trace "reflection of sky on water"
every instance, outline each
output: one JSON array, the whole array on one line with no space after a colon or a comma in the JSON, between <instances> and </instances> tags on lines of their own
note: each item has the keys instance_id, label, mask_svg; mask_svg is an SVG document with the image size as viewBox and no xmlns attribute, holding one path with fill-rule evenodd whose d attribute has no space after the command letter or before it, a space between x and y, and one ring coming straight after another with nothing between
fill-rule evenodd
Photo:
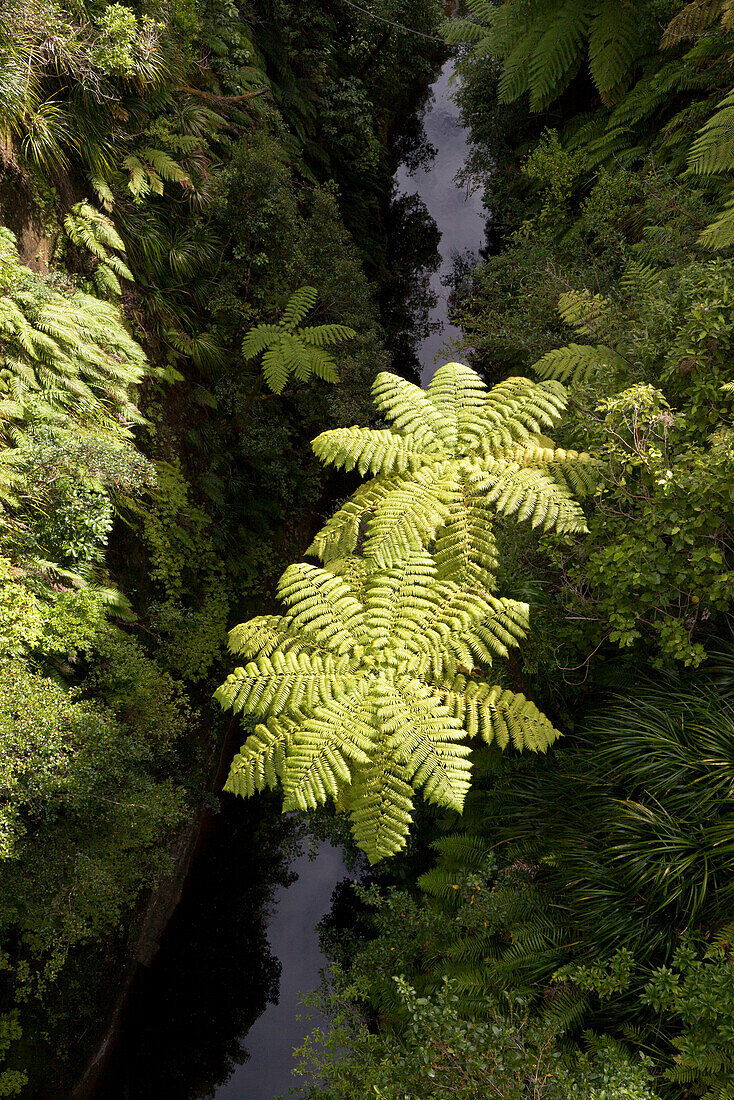
<instances>
[{"instance_id":1,"label":"reflection of sky on water","mask_svg":"<svg viewBox=\"0 0 734 1100\"><path fill-rule=\"evenodd\" d=\"M246 1041L251 1056L216 1093L216 1100L271 1100L278 1094L286 1095L295 1082L291 1075L293 1063L292 1052L319 1021L313 1017L298 1019L298 1015L305 1016L305 1010L300 1008L297 994L317 988L320 980L319 971L326 963L321 954L316 926L328 910L333 889L346 874L340 851L329 845L322 845L315 860L310 861L306 853L296 859L290 868L300 877L288 888L278 887L274 899L274 914L268 929L268 938L272 952L282 963L278 1004L269 1006L248 1032Z\"/></svg>"},{"instance_id":2,"label":"reflection of sky on water","mask_svg":"<svg viewBox=\"0 0 734 1100\"><path fill-rule=\"evenodd\" d=\"M458 108L451 97L450 79L454 68L454 60L448 60L433 87L433 99L429 103L422 121L426 139L436 150L436 156L426 165L418 168L412 175L406 167L399 168L396 177L398 194L419 194L441 233L441 266L432 277L431 285L438 298L438 305L431 311L430 320L442 322L440 331L431 333L421 341L418 351L424 385L429 381L437 364L435 360L445 341L460 337L460 330L446 321L448 291L441 280L452 272L454 255L469 252L477 253L484 243L486 214L483 210L479 191L467 195L466 189L457 187L454 178L467 159L468 149L466 134L461 125Z\"/></svg>"}]
</instances>

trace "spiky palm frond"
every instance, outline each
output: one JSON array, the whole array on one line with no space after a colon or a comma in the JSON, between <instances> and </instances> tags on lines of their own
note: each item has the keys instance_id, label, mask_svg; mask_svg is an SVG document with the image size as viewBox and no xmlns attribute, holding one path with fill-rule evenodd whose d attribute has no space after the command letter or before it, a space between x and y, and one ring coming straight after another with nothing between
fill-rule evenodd
<instances>
[{"instance_id":1,"label":"spiky palm frond","mask_svg":"<svg viewBox=\"0 0 734 1100\"><path fill-rule=\"evenodd\" d=\"M318 457L339 467L377 474L330 520L308 550L326 562L354 551L363 536L361 553L381 567L393 566L406 554L435 542L441 579L490 588L497 560L491 522L497 514L529 519L532 525L566 531L585 531L584 515L567 487L571 484L577 491L591 483L591 457L546 446L539 435L558 419L565 404L565 390L555 381L536 383L524 378L510 378L488 391L476 372L460 364L448 364L435 372L427 392L392 374L379 374L372 389L378 411L393 424L389 429L345 428L324 432L312 444Z\"/></svg>"},{"instance_id":2,"label":"spiky palm frond","mask_svg":"<svg viewBox=\"0 0 734 1100\"><path fill-rule=\"evenodd\" d=\"M411 818L413 790L421 790L426 800L461 811L470 780L469 748L465 743L467 731L499 744L544 751L558 733L524 697L479 680L462 678L462 668L479 676L525 636L529 608L515 601L470 593L439 579L434 561L425 553L411 554L393 569L373 569L367 560L355 558L337 572L306 564L291 565L280 580L279 595L288 609L285 615L256 618L235 628L230 637L230 648L247 659L216 692L222 706L267 719L248 739L233 764L226 789L246 796L279 779L284 788L284 808L312 808L329 797L351 812L354 836L373 862L403 848Z\"/></svg>"},{"instance_id":3,"label":"spiky palm frond","mask_svg":"<svg viewBox=\"0 0 734 1100\"><path fill-rule=\"evenodd\" d=\"M316 305L317 291L313 287L303 286L293 294L286 306L281 319L277 324L260 324L249 331L243 339L242 350L244 357L249 360L262 354L263 375L267 385L275 393L281 394L291 374L297 381L307 381L313 373L324 381L335 382L339 379L335 358L326 350L327 346L344 341L356 335L353 329L340 324L300 327L300 323Z\"/></svg>"}]
</instances>

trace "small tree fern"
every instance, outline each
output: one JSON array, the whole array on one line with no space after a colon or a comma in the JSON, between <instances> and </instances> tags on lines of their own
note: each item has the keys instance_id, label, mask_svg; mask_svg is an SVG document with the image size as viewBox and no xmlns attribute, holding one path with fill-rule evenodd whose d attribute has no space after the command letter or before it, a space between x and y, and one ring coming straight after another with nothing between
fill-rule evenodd
<instances>
[{"instance_id":1,"label":"small tree fern","mask_svg":"<svg viewBox=\"0 0 734 1100\"><path fill-rule=\"evenodd\" d=\"M70 241L78 248L90 254L94 261L92 280L100 297L119 297L122 292L121 279L132 281L133 276L124 260L125 246L110 218L103 214L89 203L84 201L72 207L64 220L64 229Z\"/></svg>"},{"instance_id":2,"label":"small tree fern","mask_svg":"<svg viewBox=\"0 0 734 1100\"><path fill-rule=\"evenodd\" d=\"M379 567L393 566L409 552L434 544L439 579L491 589L496 565L496 550L492 527L495 515L513 516L545 529L572 532L585 531L584 513L570 492L586 493L594 483L594 465L589 455L558 449L541 432L558 420L566 402L564 387L554 381L536 383L521 377L509 378L488 391L477 374L466 366L453 362L437 370L426 392L396 375L379 373L372 390L379 413L393 422L392 427L378 430L354 427L326 431L313 442L316 456L339 467L375 474L327 523L308 550L326 562L353 553L359 544L365 557Z\"/></svg>"},{"instance_id":3,"label":"small tree fern","mask_svg":"<svg viewBox=\"0 0 734 1100\"><path fill-rule=\"evenodd\" d=\"M284 616L260 616L233 629L230 648L247 659L215 693L221 705L265 719L248 738L232 767L225 789L244 796L283 783L284 810L312 808L332 797L337 807L350 812L354 837L373 863L402 849L411 823L414 790L421 790L428 801L461 811L470 780L468 736L479 735L486 741L544 752L559 734L530 701L484 678L486 670L524 637L528 622L527 604L467 592L454 583L439 580L437 566L426 552L409 554L394 568L374 569L367 559L351 558L326 569L303 563L288 567L279 584L279 596L288 609Z\"/></svg>"},{"instance_id":4,"label":"small tree fern","mask_svg":"<svg viewBox=\"0 0 734 1100\"><path fill-rule=\"evenodd\" d=\"M317 302L317 291L314 287L304 286L297 290L290 299L279 322L275 324L259 324L247 333L241 346L244 358L251 360L262 354L262 365L265 382L273 392L281 394L291 374L297 381L307 381L312 374L332 383L338 380L336 362L326 347L357 335L354 330L342 324L329 324L302 327L301 323Z\"/></svg>"}]
</instances>

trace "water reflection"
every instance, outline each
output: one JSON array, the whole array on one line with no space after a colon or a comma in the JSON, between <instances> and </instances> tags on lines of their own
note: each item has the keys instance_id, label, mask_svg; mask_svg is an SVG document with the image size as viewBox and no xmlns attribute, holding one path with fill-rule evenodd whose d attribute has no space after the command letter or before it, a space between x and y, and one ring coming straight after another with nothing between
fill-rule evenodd
<instances>
[{"instance_id":1,"label":"water reflection","mask_svg":"<svg viewBox=\"0 0 734 1100\"><path fill-rule=\"evenodd\" d=\"M181 901L172 918L152 966L140 974L125 1017L121 1040L97 1094L98 1100L196 1100L214 1096L216 1088L250 1057L244 1039L253 1023L277 997L281 965L268 942L267 929L274 891L293 879L289 866L295 840L295 824L259 803L227 798L215 820L203 857L195 861Z\"/></svg>"},{"instance_id":2,"label":"water reflection","mask_svg":"<svg viewBox=\"0 0 734 1100\"><path fill-rule=\"evenodd\" d=\"M294 884L277 891L274 914L268 929L270 948L284 963L277 1001L267 1009L250 1030L246 1038L251 1054L249 1060L235 1071L230 1080L216 1092L216 1100L271 1100L278 1094L287 1094L292 1086L293 1050L302 1043L307 1033L321 1021L312 1014L307 1018L299 1003L299 993L316 988L319 984L319 970L327 964L321 953L316 926L326 913L335 887L345 874L341 851L325 843L312 861L307 854L301 854L291 866L298 878Z\"/></svg>"},{"instance_id":3,"label":"water reflection","mask_svg":"<svg viewBox=\"0 0 734 1100\"><path fill-rule=\"evenodd\" d=\"M424 145L435 149L435 157L404 162L396 174L397 203L415 195L432 222L440 236L440 259L427 280L427 289L421 293L425 302L426 293L434 298L423 321L423 332L415 350L423 384L428 383L437 363L449 357L443 345L461 338L460 330L449 322L448 289L453 280L456 258L465 265L468 256L476 256L484 243L486 231L486 217L479 192L469 192L456 184L455 177L468 157L467 137L451 92L451 79L456 63L452 58L445 64L432 88L433 95L422 117Z\"/></svg>"}]
</instances>

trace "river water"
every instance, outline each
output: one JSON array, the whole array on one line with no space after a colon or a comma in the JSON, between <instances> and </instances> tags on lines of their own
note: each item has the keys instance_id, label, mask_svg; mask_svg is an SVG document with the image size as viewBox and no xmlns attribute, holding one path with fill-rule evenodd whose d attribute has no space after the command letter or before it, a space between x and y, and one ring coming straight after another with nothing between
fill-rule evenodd
<instances>
[{"instance_id":1,"label":"river water","mask_svg":"<svg viewBox=\"0 0 734 1100\"><path fill-rule=\"evenodd\" d=\"M431 89L431 95L422 119L424 138L435 151L431 160L412 171L405 165L399 166L395 178L397 196L417 193L440 232L440 264L429 281L435 297L435 303L428 316L433 330L420 341L416 351L420 366L422 385L427 385L437 365L455 357L446 345L461 338L461 332L448 319L447 282L453 272L456 258L476 257L484 243L486 232L486 214L483 210L480 191L471 191L456 185L455 178L467 159L468 141L457 106L452 97L452 79L456 62L452 58L445 63Z\"/></svg>"},{"instance_id":2,"label":"river water","mask_svg":"<svg viewBox=\"0 0 734 1100\"><path fill-rule=\"evenodd\" d=\"M298 994L319 985L319 971L325 964L315 926L329 910L333 891L346 874L340 850L323 844L314 859L303 851L284 863L283 850L294 847L287 820L278 826L259 818L253 804L225 797L225 805L162 942L160 952L138 986L127 1015L122 1039L97 1100L272 1100L292 1088L292 1054L315 1022L300 1018ZM478 193L469 194L454 181L467 156L466 138L450 88L455 63L450 59L439 71L422 114L423 148L433 146L433 154L402 163L395 175L395 202L421 209L426 226L432 218L440 234L440 261L429 279L434 303L429 314L430 330L413 345L424 387L438 364L454 357L443 346L461 334L447 319L448 280L457 256L476 255L485 240L485 218Z\"/></svg>"}]
</instances>

